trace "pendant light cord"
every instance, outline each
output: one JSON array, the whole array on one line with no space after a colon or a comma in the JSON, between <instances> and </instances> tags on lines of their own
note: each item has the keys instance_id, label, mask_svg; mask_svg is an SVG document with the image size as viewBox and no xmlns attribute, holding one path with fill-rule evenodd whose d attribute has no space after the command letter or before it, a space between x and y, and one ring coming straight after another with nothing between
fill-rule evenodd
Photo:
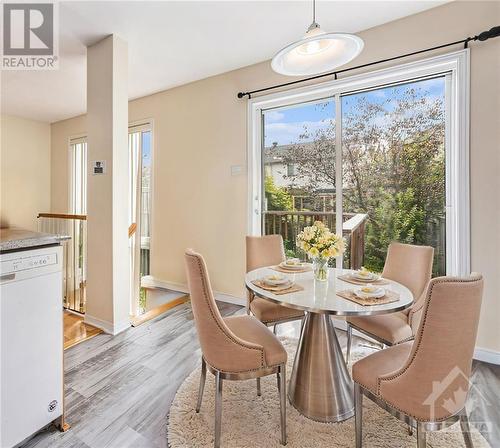
<instances>
[{"instance_id":1,"label":"pendant light cord","mask_svg":"<svg viewBox=\"0 0 500 448\"><path fill-rule=\"evenodd\" d=\"M246 92L238 92L237 97L241 99L246 96L250 99L254 94L276 89L325 77L332 76L336 79L338 74L379 64L403 58L452 46L460 44L464 44L464 48L468 48L469 41L483 41L500 36L500 25L499 25L472 37L468 37L461 40L429 48L408 53L356 66L348 68L301 79L267 87Z\"/></svg>"},{"instance_id":2,"label":"pendant light cord","mask_svg":"<svg viewBox=\"0 0 500 448\"><path fill-rule=\"evenodd\" d=\"M313 23L316 23L316 0L313 0Z\"/></svg>"}]
</instances>

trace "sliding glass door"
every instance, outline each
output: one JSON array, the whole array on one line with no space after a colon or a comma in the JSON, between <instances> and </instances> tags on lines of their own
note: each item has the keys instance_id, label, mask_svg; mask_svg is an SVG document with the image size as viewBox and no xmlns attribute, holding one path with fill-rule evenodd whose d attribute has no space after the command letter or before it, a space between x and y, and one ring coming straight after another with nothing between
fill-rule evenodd
<instances>
[{"instance_id":1,"label":"sliding glass door","mask_svg":"<svg viewBox=\"0 0 500 448\"><path fill-rule=\"evenodd\" d=\"M288 255L303 256L295 245L296 234L305 226L316 220L324 221L331 230L344 234L348 242L348 248L343 259L336 262L346 267L358 268L362 265L377 271L382 270L388 244L392 241L416 244L427 244L435 247L434 275L446 274L446 157L447 113L446 88L448 75L444 74L435 77L350 92L342 92L316 101L262 110L261 197L262 234L280 233L283 237Z\"/></svg>"},{"instance_id":2,"label":"sliding glass door","mask_svg":"<svg viewBox=\"0 0 500 448\"><path fill-rule=\"evenodd\" d=\"M342 174L343 210L350 213L362 213L367 215L364 237L364 265L373 270L382 271L387 247L391 241L431 246L435 248L434 275L446 274L446 174L446 146L445 75L444 76L341 96L342 120Z\"/></svg>"},{"instance_id":3,"label":"sliding glass door","mask_svg":"<svg viewBox=\"0 0 500 448\"><path fill-rule=\"evenodd\" d=\"M262 223L264 234L279 234L283 236L287 256L302 256L296 245L297 234L306 226L312 225L315 220L323 220L332 231L336 229L335 187L335 103L331 98L316 102L263 111L264 136L262 157L263 173Z\"/></svg>"}]
</instances>

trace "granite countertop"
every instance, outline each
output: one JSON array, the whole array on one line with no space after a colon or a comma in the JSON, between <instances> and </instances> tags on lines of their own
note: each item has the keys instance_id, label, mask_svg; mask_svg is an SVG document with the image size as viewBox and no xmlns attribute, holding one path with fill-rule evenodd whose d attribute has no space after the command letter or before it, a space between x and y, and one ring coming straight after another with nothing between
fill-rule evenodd
<instances>
[{"instance_id":1,"label":"granite countertop","mask_svg":"<svg viewBox=\"0 0 500 448\"><path fill-rule=\"evenodd\" d=\"M27 230L19 228L0 228L0 252L28 248L57 244L64 240L70 239L70 237L66 235L61 235L37 232Z\"/></svg>"}]
</instances>

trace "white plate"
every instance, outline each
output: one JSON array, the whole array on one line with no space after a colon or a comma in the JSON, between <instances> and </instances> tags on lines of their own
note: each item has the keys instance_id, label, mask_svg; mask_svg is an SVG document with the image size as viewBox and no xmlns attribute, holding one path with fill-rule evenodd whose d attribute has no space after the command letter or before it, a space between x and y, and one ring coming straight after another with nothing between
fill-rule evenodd
<instances>
[{"instance_id":1,"label":"white plate","mask_svg":"<svg viewBox=\"0 0 500 448\"><path fill-rule=\"evenodd\" d=\"M380 276L374 273L370 273L367 275L363 275L358 271L354 271L352 275L352 276L358 280L367 281L375 281L381 278L380 277Z\"/></svg>"},{"instance_id":2,"label":"white plate","mask_svg":"<svg viewBox=\"0 0 500 448\"><path fill-rule=\"evenodd\" d=\"M297 264L299 265L294 265L286 264L286 262L281 262L279 266L284 269L291 270L291 271L296 270L300 270L304 269L305 265L305 263Z\"/></svg>"},{"instance_id":3,"label":"white plate","mask_svg":"<svg viewBox=\"0 0 500 448\"><path fill-rule=\"evenodd\" d=\"M360 287L359 289L354 290L354 294L358 297L365 299L370 298L380 298L384 296L386 292L383 288L378 288L373 292L369 293L365 292L363 292Z\"/></svg>"},{"instance_id":4,"label":"white plate","mask_svg":"<svg viewBox=\"0 0 500 448\"><path fill-rule=\"evenodd\" d=\"M289 282L290 281L286 276L277 274L274 274L264 277L263 281L268 285L275 286L283 285Z\"/></svg>"},{"instance_id":5,"label":"white plate","mask_svg":"<svg viewBox=\"0 0 500 448\"><path fill-rule=\"evenodd\" d=\"M274 291L280 291L285 290L291 288L294 284L294 282L290 280L285 283L286 284L278 285L270 285L268 284L264 281L265 286L268 287L273 288L271 292Z\"/></svg>"}]
</instances>

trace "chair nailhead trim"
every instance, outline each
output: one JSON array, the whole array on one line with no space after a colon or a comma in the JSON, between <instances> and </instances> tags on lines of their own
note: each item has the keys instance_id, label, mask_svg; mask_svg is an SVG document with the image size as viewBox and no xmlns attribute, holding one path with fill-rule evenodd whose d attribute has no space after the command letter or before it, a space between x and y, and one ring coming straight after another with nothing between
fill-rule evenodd
<instances>
[{"instance_id":1,"label":"chair nailhead trim","mask_svg":"<svg viewBox=\"0 0 500 448\"><path fill-rule=\"evenodd\" d=\"M377 380L377 392L374 394L389 405L403 413L418 420L419 420L415 415L410 414L391 403L390 403L380 396L380 389L382 381L387 382L391 381L401 376L410 368L416 357L421 345L423 332L426 325L427 317L432 297L432 290L436 284L451 283L473 283L481 280L481 277L472 277L468 279L454 278L437 279L431 280L431 285L427 292L425 302L424 300L425 310L418 333L418 342L416 347L410 360L407 360L406 365L401 368L398 372L391 376L383 379L379 377ZM443 421L449 419L449 415L448 417L436 420L434 421ZM356 381L357 382L367 389L371 391L371 389Z\"/></svg>"},{"instance_id":2,"label":"chair nailhead trim","mask_svg":"<svg viewBox=\"0 0 500 448\"><path fill-rule=\"evenodd\" d=\"M259 370L263 367L270 367L265 365L264 351L262 347L261 348L251 347L241 343L233 338L230 334L227 334L226 330L220 326L219 322L214 313L212 307L208 298L208 287L206 284L206 280L203 274L203 269L201 263L200 257L196 255L190 254L186 254L189 256L195 258L199 269L200 277L202 279L203 293L205 301L207 304L211 314L218 327L221 331L224 336L232 342L246 349L260 351L261 359L261 367L256 369L246 370L247 371L255 371ZM214 366L211 366L223 373L242 373L240 372L231 372L225 371Z\"/></svg>"}]
</instances>

